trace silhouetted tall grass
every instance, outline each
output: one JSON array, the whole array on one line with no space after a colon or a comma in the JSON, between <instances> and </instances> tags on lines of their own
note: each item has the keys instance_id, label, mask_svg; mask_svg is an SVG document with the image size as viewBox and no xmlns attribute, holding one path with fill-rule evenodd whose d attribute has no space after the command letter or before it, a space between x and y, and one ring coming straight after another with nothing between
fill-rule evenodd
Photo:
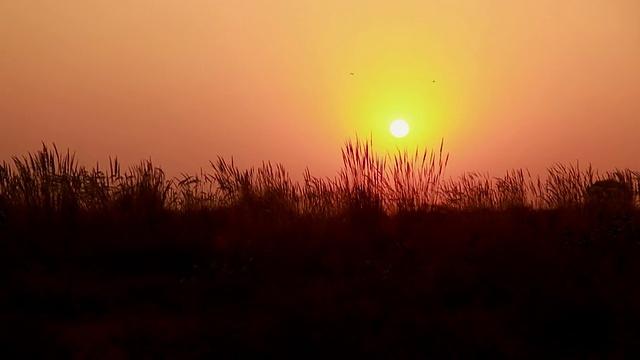
<instances>
[{"instance_id":1,"label":"silhouetted tall grass","mask_svg":"<svg viewBox=\"0 0 640 360\"><path fill-rule=\"evenodd\" d=\"M43 144L42 150L21 158L13 157L13 167L5 161L0 166L0 193L10 208L34 214L116 211L128 215L145 216L164 211L198 210L228 208L264 213L306 214L321 217L361 213L393 213L411 211L428 211L435 208L448 208L452 210L471 210L478 209L503 210L516 207L538 209L573 208L585 203L586 189L597 180L614 179L632 189L634 202L638 203L640 191L640 172L625 169L600 174L590 166L582 170L578 163L568 166L556 164L549 168L546 180L521 169L509 171L502 177L492 177L488 174L465 173L458 178L443 179L450 155L443 152L443 141L437 151L425 149L412 152L400 149L394 154L378 154L371 139L345 141L342 151L343 166L335 179L315 177L306 169L302 184L293 182L282 165L265 162L261 167L244 170L220 157L211 164L211 173L202 170L196 175L182 174L182 178L167 179L163 170L147 159L123 172L117 158L110 160L108 172L102 171L98 166L90 170L78 165L74 154L59 152L55 143L52 149Z\"/></svg>"},{"instance_id":2,"label":"silhouetted tall grass","mask_svg":"<svg viewBox=\"0 0 640 360\"><path fill-rule=\"evenodd\" d=\"M621 348L620 357L636 358L637 318L640 293L634 285L640 273L640 223L635 210L620 206L629 213L604 213L590 186L601 179L612 179L630 189L636 206L640 195L640 173L626 169L600 174L589 166L554 164L545 178L515 169L500 177L468 172L456 178L445 178L449 156L443 148L406 150L383 154L376 152L372 140L346 140L342 152L343 165L335 178L316 177L306 168L302 183L293 182L284 167L267 162L250 169L239 169L233 161L218 157L209 170L170 179L148 159L125 170L115 157L106 169L79 166L74 155L43 144L41 151L0 164L0 269L5 276L0 314L7 323L0 334L8 345L0 349L0 356L12 351L33 358L105 352L103 344L111 344L134 357L139 354L165 356L170 348L176 358L258 357L279 352L309 359L309 350L320 357L334 357L349 346L355 354L385 358L409 357L426 358L488 357L537 358L573 354L578 358L607 357ZM85 341L94 335L100 342Z\"/></svg>"}]
</instances>

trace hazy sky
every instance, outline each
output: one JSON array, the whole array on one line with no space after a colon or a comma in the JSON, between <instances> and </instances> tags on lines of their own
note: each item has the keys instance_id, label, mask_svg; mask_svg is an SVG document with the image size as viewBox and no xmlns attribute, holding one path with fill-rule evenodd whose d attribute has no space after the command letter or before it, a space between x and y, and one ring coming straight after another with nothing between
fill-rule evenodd
<instances>
[{"instance_id":1,"label":"hazy sky","mask_svg":"<svg viewBox=\"0 0 640 360\"><path fill-rule=\"evenodd\" d=\"M100 0L0 0L0 160L40 150L42 141L73 150L84 165L105 164L109 155L117 155L127 167L149 157L171 175L209 168L209 160L233 156L242 167L260 164L263 159L283 164L297 179L307 165L313 174L332 176L341 165L340 148L347 138L372 134L381 151L396 147L437 146L442 137L451 156L448 175L466 171L488 171L497 177L508 169L526 167L536 174L554 163L588 162L605 171L616 167L640 170L640 1L636 0L430 0ZM405 118L413 131L403 140L394 139L387 130L391 120Z\"/></svg>"}]
</instances>

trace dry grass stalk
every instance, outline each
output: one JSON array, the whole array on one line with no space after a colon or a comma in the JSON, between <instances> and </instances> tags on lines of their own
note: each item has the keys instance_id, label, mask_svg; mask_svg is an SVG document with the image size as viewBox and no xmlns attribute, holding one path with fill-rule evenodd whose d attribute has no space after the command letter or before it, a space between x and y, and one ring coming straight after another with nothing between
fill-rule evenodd
<instances>
[{"instance_id":1,"label":"dry grass stalk","mask_svg":"<svg viewBox=\"0 0 640 360\"><path fill-rule=\"evenodd\" d=\"M440 193L440 183L449 159L448 153L443 160L443 145L444 141L442 139L436 162L436 155L433 149L430 153L425 147L421 155L417 146L412 157L407 150L397 152L393 159L393 165L390 170L393 181L393 185L389 192L390 192L396 211L410 211L427 210L437 204Z\"/></svg>"},{"instance_id":2,"label":"dry grass stalk","mask_svg":"<svg viewBox=\"0 0 640 360\"><path fill-rule=\"evenodd\" d=\"M342 151L343 167L339 173L339 186L338 190L341 194L347 211L351 213L378 213L385 210L385 205L384 200L387 198L386 193L389 187L388 180L386 176L386 158L378 156L374 152L372 139L361 141L356 137L355 141L347 140Z\"/></svg>"}]
</instances>

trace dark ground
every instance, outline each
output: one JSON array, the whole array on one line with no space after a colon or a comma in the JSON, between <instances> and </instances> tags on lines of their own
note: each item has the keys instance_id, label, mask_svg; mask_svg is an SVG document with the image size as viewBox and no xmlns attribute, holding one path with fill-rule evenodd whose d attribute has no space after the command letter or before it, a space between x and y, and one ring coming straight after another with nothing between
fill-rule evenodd
<instances>
[{"instance_id":1,"label":"dark ground","mask_svg":"<svg viewBox=\"0 0 640 360\"><path fill-rule=\"evenodd\" d=\"M590 217L580 212L516 210L507 212L431 213L323 219L249 214L226 211L184 214L157 214L152 218L119 218L115 216L81 216L72 220L50 217L13 216L0 232L0 277L0 359L53 358L91 359L306 358L394 358L462 359L485 358L640 358L640 221L638 213L621 216Z\"/></svg>"}]
</instances>

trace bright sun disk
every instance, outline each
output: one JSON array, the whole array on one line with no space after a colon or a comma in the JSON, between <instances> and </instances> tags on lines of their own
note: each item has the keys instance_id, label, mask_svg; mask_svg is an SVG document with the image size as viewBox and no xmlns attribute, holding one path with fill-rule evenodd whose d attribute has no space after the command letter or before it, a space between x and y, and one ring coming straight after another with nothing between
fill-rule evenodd
<instances>
[{"instance_id":1,"label":"bright sun disk","mask_svg":"<svg viewBox=\"0 0 640 360\"><path fill-rule=\"evenodd\" d=\"M405 120L399 119L394 121L393 121L390 126L390 131L392 135L398 138L400 138L404 137L408 134L409 130L409 126L407 122Z\"/></svg>"}]
</instances>

